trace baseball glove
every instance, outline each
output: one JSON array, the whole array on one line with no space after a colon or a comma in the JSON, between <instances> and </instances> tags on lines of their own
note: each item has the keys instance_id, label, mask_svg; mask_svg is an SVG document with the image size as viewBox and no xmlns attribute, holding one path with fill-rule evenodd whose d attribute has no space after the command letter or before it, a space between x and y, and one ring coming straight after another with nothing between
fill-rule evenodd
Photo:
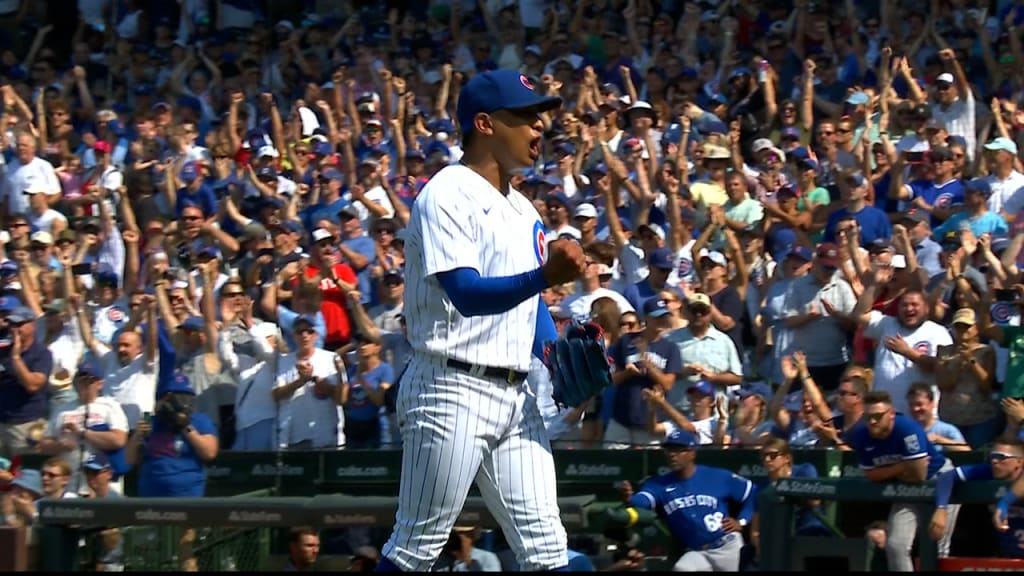
<instances>
[{"instance_id":1,"label":"baseball glove","mask_svg":"<svg viewBox=\"0 0 1024 576\"><path fill-rule=\"evenodd\" d=\"M604 344L603 331L600 326L594 323L573 323L567 328L565 335L547 344L545 348L545 362L551 374L554 400L558 406L574 408L584 404L612 383L610 364Z\"/></svg>"}]
</instances>

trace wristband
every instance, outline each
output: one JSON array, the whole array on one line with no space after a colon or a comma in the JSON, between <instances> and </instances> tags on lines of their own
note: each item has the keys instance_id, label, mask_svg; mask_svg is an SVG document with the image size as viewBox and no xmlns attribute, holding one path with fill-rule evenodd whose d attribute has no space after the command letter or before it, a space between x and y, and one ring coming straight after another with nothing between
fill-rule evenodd
<instances>
[{"instance_id":1,"label":"wristband","mask_svg":"<svg viewBox=\"0 0 1024 576\"><path fill-rule=\"evenodd\" d=\"M639 519L639 515L634 507L627 507L625 510L629 519L625 527L632 527L637 523Z\"/></svg>"}]
</instances>

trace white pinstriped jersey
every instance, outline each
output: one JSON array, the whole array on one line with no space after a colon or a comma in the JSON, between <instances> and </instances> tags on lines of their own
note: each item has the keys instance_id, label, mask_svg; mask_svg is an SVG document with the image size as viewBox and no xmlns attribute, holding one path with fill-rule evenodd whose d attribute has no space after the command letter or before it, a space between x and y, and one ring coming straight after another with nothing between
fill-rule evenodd
<instances>
[{"instance_id":1,"label":"white pinstriped jersey","mask_svg":"<svg viewBox=\"0 0 1024 576\"><path fill-rule=\"evenodd\" d=\"M451 165L443 169L430 180L418 196L412 209L406 246L406 286L404 307L410 342L415 351L451 358L474 364L528 371L535 330L537 298L529 298L512 309L500 314L465 318L455 309L435 275L459 268L476 269L482 277L510 276L533 270L543 263L547 256L544 228L539 214L531 202L513 188L504 196L481 176L464 165Z\"/></svg>"}]
</instances>

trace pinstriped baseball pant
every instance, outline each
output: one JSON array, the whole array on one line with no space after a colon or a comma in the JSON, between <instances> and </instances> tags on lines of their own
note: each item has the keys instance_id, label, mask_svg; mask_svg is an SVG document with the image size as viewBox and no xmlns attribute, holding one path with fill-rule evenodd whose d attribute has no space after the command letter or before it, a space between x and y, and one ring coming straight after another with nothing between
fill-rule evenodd
<instances>
[{"instance_id":1,"label":"pinstriped baseball pant","mask_svg":"<svg viewBox=\"0 0 1024 576\"><path fill-rule=\"evenodd\" d=\"M523 571L546 570L566 566L567 540L557 504L554 463L544 425L534 397L527 393L525 382L516 385L446 367L444 359L415 355L401 380L396 408L403 444L403 453L398 510L393 532L381 553L404 571L429 571L440 554L461 511L474 480L491 514L496 518Z\"/></svg>"},{"instance_id":2,"label":"pinstriped baseball pant","mask_svg":"<svg viewBox=\"0 0 1024 576\"><path fill-rule=\"evenodd\" d=\"M893 572L914 572L911 552L918 530L919 522L929 523L930 519L926 511L927 507L918 504L906 503L894 503L891 508L888 519L888 531L886 543L886 555L889 570ZM939 558L948 556L951 538L954 531L959 510L959 505L950 505L948 509L946 530L942 538L937 542ZM952 463L947 459L944 466L935 474L937 475L952 469Z\"/></svg>"}]
</instances>

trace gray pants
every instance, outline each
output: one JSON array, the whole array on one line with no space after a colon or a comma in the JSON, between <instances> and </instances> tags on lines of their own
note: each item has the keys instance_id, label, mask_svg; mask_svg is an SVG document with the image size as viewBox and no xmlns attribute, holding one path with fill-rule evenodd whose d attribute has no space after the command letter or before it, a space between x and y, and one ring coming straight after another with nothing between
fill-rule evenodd
<instances>
[{"instance_id":1,"label":"gray pants","mask_svg":"<svg viewBox=\"0 0 1024 576\"><path fill-rule=\"evenodd\" d=\"M682 572L738 572L740 562L740 553L744 543L741 533L730 533L722 538L723 543L720 547L701 550L691 550L685 553L673 566L673 571Z\"/></svg>"},{"instance_id":2,"label":"gray pants","mask_svg":"<svg viewBox=\"0 0 1024 576\"><path fill-rule=\"evenodd\" d=\"M914 568L911 556L911 551L917 534L919 522L930 522L929 511L931 507L924 504L915 504L893 503L888 519L888 532L886 546L886 553L889 570L895 572L913 572ZM947 557L949 553L950 541L954 530L959 509L959 505L949 505L948 510L947 526L944 534L937 544L939 557ZM952 463L947 459L945 464L935 475L953 469Z\"/></svg>"}]
</instances>

